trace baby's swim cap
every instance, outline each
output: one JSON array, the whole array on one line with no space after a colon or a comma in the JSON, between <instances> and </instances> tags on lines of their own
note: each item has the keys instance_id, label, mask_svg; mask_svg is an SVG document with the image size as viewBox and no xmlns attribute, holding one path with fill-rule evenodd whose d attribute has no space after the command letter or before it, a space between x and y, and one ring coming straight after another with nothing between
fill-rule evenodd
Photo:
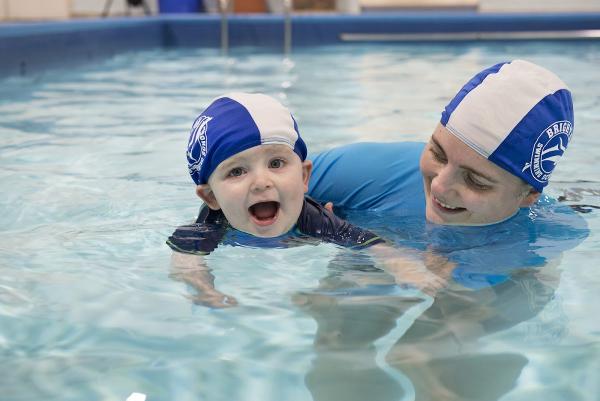
<instances>
[{"instance_id":1,"label":"baby's swim cap","mask_svg":"<svg viewBox=\"0 0 600 401\"><path fill-rule=\"evenodd\" d=\"M253 147L266 144L281 144L289 146L304 162L307 152L307 148L299 133L296 122L287 108L273 98L264 94L232 93L215 99L194 122L190 134L187 151L188 169L192 178L197 185L206 184L210 176L220 163L236 154Z\"/></svg>"},{"instance_id":2,"label":"baby's swim cap","mask_svg":"<svg viewBox=\"0 0 600 401\"><path fill-rule=\"evenodd\" d=\"M535 64L520 59L510 62L498 64L480 72L469 81L446 107L441 118L441 123L453 134L470 147L489 160L522 179L541 192L546 185L551 174L570 141L574 123L573 106L570 92L566 85L553 73Z\"/></svg>"}]
</instances>

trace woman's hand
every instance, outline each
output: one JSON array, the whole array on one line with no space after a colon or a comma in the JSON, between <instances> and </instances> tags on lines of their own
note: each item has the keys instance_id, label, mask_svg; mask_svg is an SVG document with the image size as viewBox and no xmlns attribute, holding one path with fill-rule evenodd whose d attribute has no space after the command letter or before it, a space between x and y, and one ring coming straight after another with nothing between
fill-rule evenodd
<instances>
[{"instance_id":1,"label":"woman's hand","mask_svg":"<svg viewBox=\"0 0 600 401\"><path fill-rule=\"evenodd\" d=\"M443 278L435 274L426 267L426 262L424 256L415 251L404 248L395 248L387 244L377 244L368 249L376 256L377 261L386 272L394 277L397 284L402 286L409 285L417 288L427 294L432 296L447 285L447 281Z\"/></svg>"}]
</instances>

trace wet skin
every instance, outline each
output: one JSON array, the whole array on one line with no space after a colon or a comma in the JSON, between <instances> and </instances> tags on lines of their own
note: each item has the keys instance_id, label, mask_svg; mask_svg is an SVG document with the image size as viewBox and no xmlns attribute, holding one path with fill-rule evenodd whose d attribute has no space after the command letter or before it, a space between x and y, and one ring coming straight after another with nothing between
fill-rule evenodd
<instances>
[{"instance_id":1,"label":"wet skin","mask_svg":"<svg viewBox=\"0 0 600 401\"><path fill-rule=\"evenodd\" d=\"M439 124L425 148L420 160L420 168L423 178L426 203L426 219L431 223L447 225L482 225L491 224L505 220L518 212L519 208L529 206L537 200L540 194L534 190L520 179L481 156Z\"/></svg>"},{"instance_id":2,"label":"wet skin","mask_svg":"<svg viewBox=\"0 0 600 401\"><path fill-rule=\"evenodd\" d=\"M196 192L212 210L221 209L232 226L241 231L260 237L275 237L286 233L295 225L301 212L305 194L308 190L308 183L313 162L307 161L302 162L298 155L288 146L275 144L257 146L236 154L222 162L211 175L207 184L197 186Z\"/></svg>"}]
</instances>

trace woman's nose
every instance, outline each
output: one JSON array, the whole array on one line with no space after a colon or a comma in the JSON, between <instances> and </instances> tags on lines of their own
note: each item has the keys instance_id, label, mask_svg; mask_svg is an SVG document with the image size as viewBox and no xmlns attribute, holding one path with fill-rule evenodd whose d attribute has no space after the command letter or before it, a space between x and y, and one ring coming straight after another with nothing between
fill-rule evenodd
<instances>
[{"instance_id":1,"label":"woman's nose","mask_svg":"<svg viewBox=\"0 0 600 401\"><path fill-rule=\"evenodd\" d=\"M457 180L457 172L451 167L446 165L438 171L438 173L432 178L431 187L432 192L439 194L443 194L448 192L456 188Z\"/></svg>"}]
</instances>

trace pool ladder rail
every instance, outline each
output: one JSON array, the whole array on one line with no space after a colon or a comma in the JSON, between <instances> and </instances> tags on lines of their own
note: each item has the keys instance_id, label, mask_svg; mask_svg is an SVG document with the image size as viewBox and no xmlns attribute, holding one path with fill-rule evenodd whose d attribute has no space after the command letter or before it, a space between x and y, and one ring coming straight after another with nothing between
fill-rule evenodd
<instances>
[{"instance_id":1,"label":"pool ladder rail","mask_svg":"<svg viewBox=\"0 0 600 401\"><path fill-rule=\"evenodd\" d=\"M291 26L291 20L292 0L283 0L284 6L284 55L287 59L291 53L291 37L292 33Z\"/></svg>"},{"instance_id":2,"label":"pool ladder rail","mask_svg":"<svg viewBox=\"0 0 600 401\"><path fill-rule=\"evenodd\" d=\"M219 0L219 10L221 17L221 52L223 56L227 56L229 52L228 17L233 8L234 0ZM287 59L291 53L292 34L291 23L292 0L283 0L284 20L284 55Z\"/></svg>"},{"instance_id":3,"label":"pool ladder rail","mask_svg":"<svg viewBox=\"0 0 600 401\"><path fill-rule=\"evenodd\" d=\"M221 17L221 52L223 56L227 56L229 49L228 24L228 15L233 7L233 1L225 0L219 0L219 10Z\"/></svg>"}]
</instances>

